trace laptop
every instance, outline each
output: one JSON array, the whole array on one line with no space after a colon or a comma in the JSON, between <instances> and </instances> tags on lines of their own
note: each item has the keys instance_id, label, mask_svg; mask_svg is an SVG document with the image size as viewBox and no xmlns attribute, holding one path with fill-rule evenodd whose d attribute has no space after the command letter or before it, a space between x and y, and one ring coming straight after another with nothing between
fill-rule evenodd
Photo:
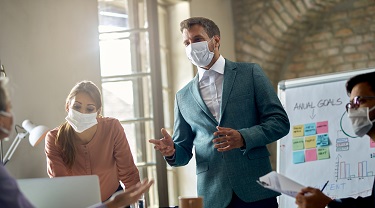
<instances>
[{"instance_id":1,"label":"laptop","mask_svg":"<svg viewBox=\"0 0 375 208\"><path fill-rule=\"evenodd\" d=\"M87 175L83 176L70 176L51 178L42 178L20 179L16 180L20 189L29 201L37 208L52 208L50 207L59 208L84 208L101 202L99 179L97 175Z\"/></svg>"}]
</instances>

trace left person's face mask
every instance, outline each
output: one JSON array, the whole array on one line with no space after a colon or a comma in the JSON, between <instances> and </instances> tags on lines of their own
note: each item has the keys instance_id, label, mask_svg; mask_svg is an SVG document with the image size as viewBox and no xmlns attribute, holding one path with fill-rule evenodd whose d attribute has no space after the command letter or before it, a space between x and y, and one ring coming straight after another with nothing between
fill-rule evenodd
<instances>
[{"instance_id":1,"label":"left person's face mask","mask_svg":"<svg viewBox=\"0 0 375 208\"><path fill-rule=\"evenodd\" d=\"M72 127L76 132L81 133L84 131L97 124L97 118L96 120L97 114L97 112L88 114L84 114L77 111L71 108L70 108L67 116L65 119Z\"/></svg>"}]
</instances>

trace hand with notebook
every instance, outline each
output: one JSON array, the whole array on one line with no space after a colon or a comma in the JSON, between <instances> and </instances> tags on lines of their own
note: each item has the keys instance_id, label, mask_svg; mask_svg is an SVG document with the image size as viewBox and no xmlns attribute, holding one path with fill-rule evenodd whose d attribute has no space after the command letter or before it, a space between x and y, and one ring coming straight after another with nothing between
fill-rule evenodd
<instances>
[{"instance_id":1,"label":"hand with notebook","mask_svg":"<svg viewBox=\"0 0 375 208\"><path fill-rule=\"evenodd\" d=\"M259 178L259 179L258 183L264 187L272 190L295 198L296 196L305 186L302 185L290 179L285 176L274 171L273 171L269 173Z\"/></svg>"}]
</instances>

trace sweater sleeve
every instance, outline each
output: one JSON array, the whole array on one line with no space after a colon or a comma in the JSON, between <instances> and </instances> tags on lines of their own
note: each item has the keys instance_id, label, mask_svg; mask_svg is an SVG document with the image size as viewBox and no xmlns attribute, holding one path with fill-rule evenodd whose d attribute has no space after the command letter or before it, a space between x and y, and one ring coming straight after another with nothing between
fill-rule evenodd
<instances>
[{"instance_id":1,"label":"sweater sleeve","mask_svg":"<svg viewBox=\"0 0 375 208\"><path fill-rule=\"evenodd\" d=\"M116 162L118 173L119 178L125 186L125 187L129 187L137 184L140 180L139 172L134 162L130 147L123 128L118 120L117 119L114 125L116 130L114 141L115 139L114 155Z\"/></svg>"},{"instance_id":2,"label":"sweater sleeve","mask_svg":"<svg viewBox=\"0 0 375 208\"><path fill-rule=\"evenodd\" d=\"M55 145L55 141L57 137L57 129L56 129L49 131L46 136L45 149L46 158L47 162L47 173L51 179L53 177L66 176L70 175L68 172L62 157L62 153L60 148Z\"/></svg>"}]
</instances>

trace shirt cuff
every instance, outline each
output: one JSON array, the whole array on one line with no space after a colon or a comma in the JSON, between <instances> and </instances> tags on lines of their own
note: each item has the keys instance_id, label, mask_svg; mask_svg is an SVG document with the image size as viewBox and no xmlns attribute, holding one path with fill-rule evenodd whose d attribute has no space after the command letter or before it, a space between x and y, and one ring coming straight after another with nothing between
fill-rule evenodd
<instances>
[{"instance_id":1,"label":"shirt cuff","mask_svg":"<svg viewBox=\"0 0 375 208\"><path fill-rule=\"evenodd\" d=\"M173 156L166 156L164 157L166 161L170 162L174 162L175 160L175 154L171 155Z\"/></svg>"}]
</instances>

